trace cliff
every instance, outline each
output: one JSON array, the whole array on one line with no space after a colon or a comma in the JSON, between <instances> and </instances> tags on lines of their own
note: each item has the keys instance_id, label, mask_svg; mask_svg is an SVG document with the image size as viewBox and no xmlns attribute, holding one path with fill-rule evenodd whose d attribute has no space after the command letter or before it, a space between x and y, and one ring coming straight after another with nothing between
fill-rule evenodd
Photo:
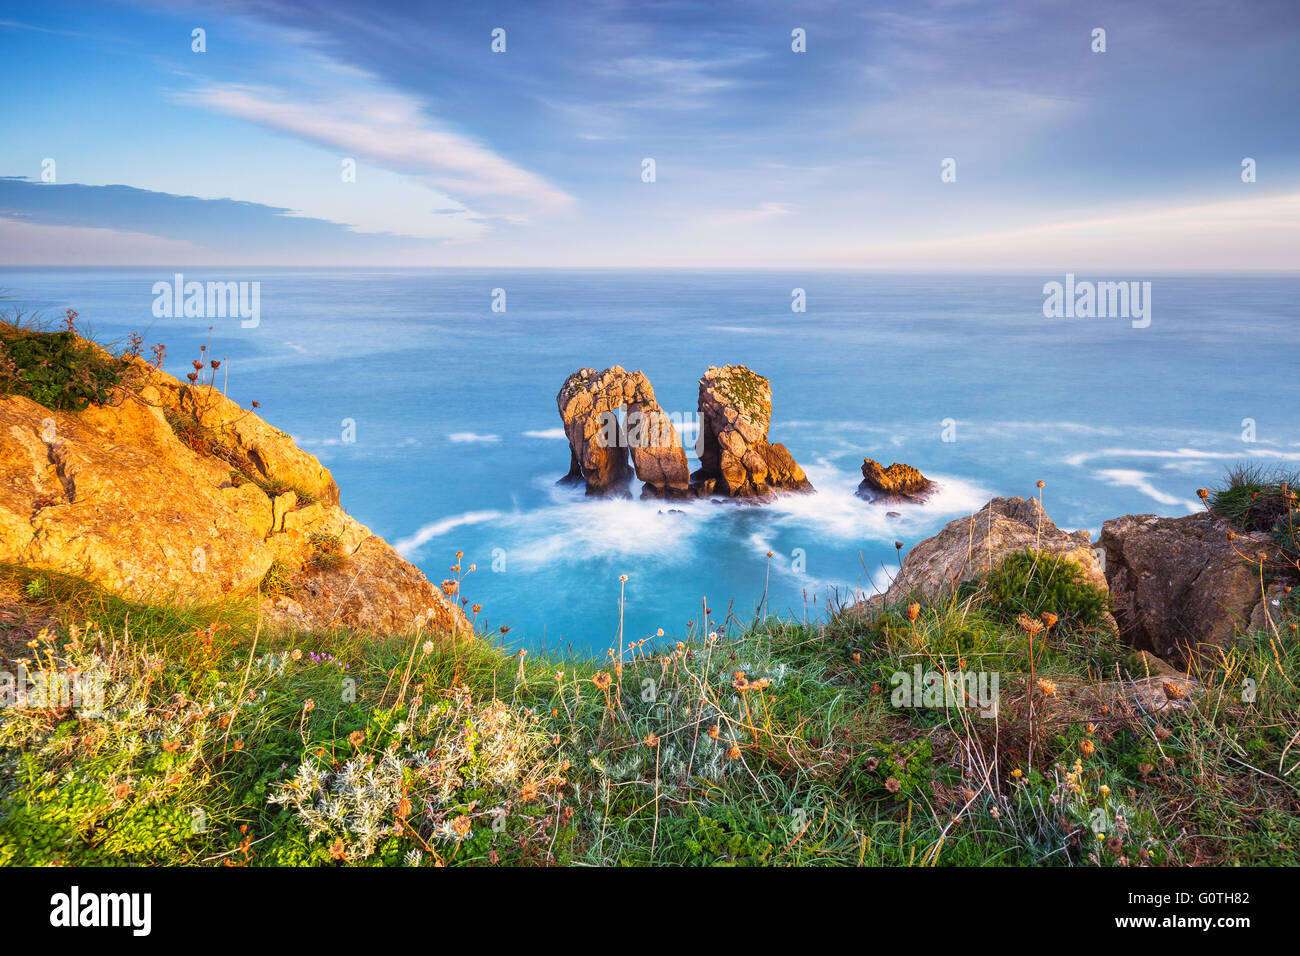
<instances>
[{"instance_id":1,"label":"cliff","mask_svg":"<svg viewBox=\"0 0 1300 956\"><path fill-rule=\"evenodd\" d=\"M98 398L57 409L38 403L30 370L15 369L12 326L7 328L8 393L0 404L0 562L71 574L135 601L215 603L230 597L257 598L268 621L303 628L347 627L390 633L418 626L441 630L469 626L460 608L418 570L339 507L339 489L329 471L288 436L209 385L182 382L136 356L118 360L81 339L65 338L65 343L106 370ZM25 333L20 345L43 333Z\"/></svg>"}]
</instances>

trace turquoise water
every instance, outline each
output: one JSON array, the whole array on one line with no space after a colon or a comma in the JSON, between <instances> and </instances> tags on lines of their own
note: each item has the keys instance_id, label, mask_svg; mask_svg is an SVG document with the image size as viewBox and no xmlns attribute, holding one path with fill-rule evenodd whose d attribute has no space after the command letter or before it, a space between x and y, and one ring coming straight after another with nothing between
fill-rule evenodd
<instances>
[{"instance_id":1,"label":"turquoise water","mask_svg":"<svg viewBox=\"0 0 1300 956\"><path fill-rule=\"evenodd\" d=\"M1082 279L1152 281L1152 322L1140 330L1123 318L1046 319L1042 285L1063 275L949 276L749 272L182 270L187 280L260 281L260 325L244 329L237 319L154 318L152 284L171 280L174 269L8 269L0 272L11 306L54 314L74 307L102 340L122 340L132 329L168 347L167 369L181 377L210 333L215 357L227 359L230 395L288 432L334 471L346 509L439 581L460 549L478 567L463 587L490 626L509 624L511 642L602 651L618 636L620 574L626 574L625 637L681 633L706 599L715 614L750 619L766 590L769 609L803 616L883 585L897 564L895 540L909 546L994 495L1030 495L1043 479L1045 506L1060 526L1097 531L1106 518L1133 511L1177 515L1197 507L1195 491L1237 460L1300 463L1300 378L1297 374L1300 277L1078 276ZM665 410L694 417L698 376L710 365L744 363L773 381L773 439L787 445L818 490L761 507L594 500L554 483L569 466L554 395L575 368L617 365L646 371ZM894 516L853 496L865 456L911 463L941 483L939 496ZM806 289L807 312L790 311L793 288ZM506 312L491 311L493 289L506 290ZM355 422L355 441L345 441L346 420Z\"/></svg>"}]
</instances>

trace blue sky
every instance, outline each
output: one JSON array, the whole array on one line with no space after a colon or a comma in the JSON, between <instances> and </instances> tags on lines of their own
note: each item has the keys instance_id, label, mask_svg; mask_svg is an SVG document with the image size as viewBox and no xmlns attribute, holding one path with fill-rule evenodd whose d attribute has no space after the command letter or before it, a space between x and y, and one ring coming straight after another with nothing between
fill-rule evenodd
<instances>
[{"instance_id":1,"label":"blue sky","mask_svg":"<svg viewBox=\"0 0 1300 956\"><path fill-rule=\"evenodd\" d=\"M1300 9L1294 2L1016 3L671 3L297 4L270 0L229 5L0 3L0 48L10 66L0 107L0 262L16 264L519 266L740 266L917 269L1295 269L1300 256ZM1241 182L1244 157L1257 163L1257 182ZM791 51L793 29L806 30L806 53ZM941 163L956 159L956 182L941 182ZM493 29L505 29L506 52L491 51ZM1091 51L1096 27L1106 30L1106 53ZM193 29L205 30L206 52L192 51ZM646 157L657 164L654 183L641 181ZM346 158L356 161L356 182L340 177ZM41 181L46 159L54 160L54 182Z\"/></svg>"}]
</instances>

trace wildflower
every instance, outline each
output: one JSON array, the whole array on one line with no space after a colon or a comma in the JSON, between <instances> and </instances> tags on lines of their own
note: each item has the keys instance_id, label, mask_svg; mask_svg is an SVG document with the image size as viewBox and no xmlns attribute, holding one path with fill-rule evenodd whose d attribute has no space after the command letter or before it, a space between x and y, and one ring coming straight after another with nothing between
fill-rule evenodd
<instances>
[{"instance_id":1,"label":"wildflower","mask_svg":"<svg viewBox=\"0 0 1300 956\"><path fill-rule=\"evenodd\" d=\"M308 699L304 701L303 709L304 713L309 713L314 709L316 705L313 699Z\"/></svg>"},{"instance_id":2,"label":"wildflower","mask_svg":"<svg viewBox=\"0 0 1300 956\"><path fill-rule=\"evenodd\" d=\"M475 604L471 606L472 613L476 614L480 613L482 609L482 604Z\"/></svg>"},{"instance_id":3,"label":"wildflower","mask_svg":"<svg viewBox=\"0 0 1300 956\"><path fill-rule=\"evenodd\" d=\"M629 579L627 574L621 574L619 578L620 583L626 583Z\"/></svg>"},{"instance_id":4,"label":"wildflower","mask_svg":"<svg viewBox=\"0 0 1300 956\"><path fill-rule=\"evenodd\" d=\"M1081 752L1086 756L1091 756L1096 750L1095 744L1090 740L1085 738L1080 745Z\"/></svg>"},{"instance_id":5,"label":"wildflower","mask_svg":"<svg viewBox=\"0 0 1300 956\"><path fill-rule=\"evenodd\" d=\"M611 685L612 679L610 674L603 671L598 671L591 679L592 683L603 691L608 689Z\"/></svg>"},{"instance_id":6,"label":"wildflower","mask_svg":"<svg viewBox=\"0 0 1300 956\"><path fill-rule=\"evenodd\" d=\"M720 731L719 725L714 724L709 727L707 732L709 737L714 740L718 739Z\"/></svg>"},{"instance_id":7,"label":"wildflower","mask_svg":"<svg viewBox=\"0 0 1300 956\"><path fill-rule=\"evenodd\" d=\"M1050 612L1042 612L1041 617L1046 627L1050 630L1058 621L1058 616Z\"/></svg>"},{"instance_id":8,"label":"wildflower","mask_svg":"<svg viewBox=\"0 0 1300 956\"><path fill-rule=\"evenodd\" d=\"M176 740L164 740L162 744L164 751L168 753L177 753L181 748L180 742Z\"/></svg>"},{"instance_id":9,"label":"wildflower","mask_svg":"<svg viewBox=\"0 0 1300 956\"><path fill-rule=\"evenodd\" d=\"M664 632L663 628L658 628L656 634L657 637L663 637L665 632Z\"/></svg>"},{"instance_id":10,"label":"wildflower","mask_svg":"<svg viewBox=\"0 0 1300 956\"><path fill-rule=\"evenodd\" d=\"M770 559L774 556L774 552L770 550L766 552L766 557Z\"/></svg>"},{"instance_id":11,"label":"wildflower","mask_svg":"<svg viewBox=\"0 0 1300 956\"><path fill-rule=\"evenodd\" d=\"M1099 789L1100 794L1104 797L1108 796L1112 789L1108 786L1103 784Z\"/></svg>"},{"instance_id":12,"label":"wildflower","mask_svg":"<svg viewBox=\"0 0 1300 956\"><path fill-rule=\"evenodd\" d=\"M1167 697L1172 700L1180 700L1186 697L1187 692L1185 686L1177 682L1167 680L1163 682L1163 690Z\"/></svg>"},{"instance_id":13,"label":"wildflower","mask_svg":"<svg viewBox=\"0 0 1300 956\"><path fill-rule=\"evenodd\" d=\"M291 653L292 660L297 661L301 660L302 656L302 650L296 647Z\"/></svg>"},{"instance_id":14,"label":"wildflower","mask_svg":"<svg viewBox=\"0 0 1300 956\"><path fill-rule=\"evenodd\" d=\"M769 679L765 678L760 679L749 684L749 688L752 690L760 691L769 687L771 683Z\"/></svg>"},{"instance_id":15,"label":"wildflower","mask_svg":"<svg viewBox=\"0 0 1300 956\"><path fill-rule=\"evenodd\" d=\"M355 748L359 748L365 740L365 731L357 730L349 734L348 741Z\"/></svg>"},{"instance_id":16,"label":"wildflower","mask_svg":"<svg viewBox=\"0 0 1300 956\"><path fill-rule=\"evenodd\" d=\"M901 789L901 784L896 777L890 775L885 782L885 788L891 793L898 793Z\"/></svg>"},{"instance_id":17,"label":"wildflower","mask_svg":"<svg viewBox=\"0 0 1300 956\"><path fill-rule=\"evenodd\" d=\"M1045 484L1044 480L1039 480L1036 484L1037 488L1041 490L1044 488Z\"/></svg>"},{"instance_id":18,"label":"wildflower","mask_svg":"<svg viewBox=\"0 0 1300 956\"><path fill-rule=\"evenodd\" d=\"M1037 686L1045 696L1051 696L1055 695L1057 689L1055 683L1048 679L1037 679Z\"/></svg>"},{"instance_id":19,"label":"wildflower","mask_svg":"<svg viewBox=\"0 0 1300 956\"><path fill-rule=\"evenodd\" d=\"M242 739L238 739L233 742L232 746L235 751L241 751L244 746L244 742Z\"/></svg>"},{"instance_id":20,"label":"wildflower","mask_svg":"<svg viewBox=\"0 0 1300 956\"><path fill-rule=\"evenodd\" d=\"M461 816L453 820L451 826L458 840L462 840L469 835L472 824L469 816Z\"/></svg>"},{"instance_id":21,"label":"wildflower","mask_svg":"<svg viewBox=\"0 0 1300 956\"><path fill-rule=\"evenodd\" d=\"M332 860L341 861L345 860L345 853L344 844L342 838L336 838L330 849L330 853Z\"/></svg>"},{"instance_id":22,"label":"wildflower","mask_svg":"<svg viewBox=\"0 0 1300 956\"><path fill-rule=\"evenodd\" d=\"M425 641L422 646L422 651L425 656L429 655L433 653L435 645L432 641Z\"/></svg>"},{"instance_id":23,"label":"wildflower","mask_svg":"<svg viewBox=\"0 0 1300 956\"><path fill-rule=\"evenodd\" d=\"M912 603L907 606L906 611L906 615L909 622L915 622L919 616L920 608L919 603Z\"/></svg>"},{"instance_id":24,"label":"wildflower","mask_svg":"<svg viewBox=\"0 0 1300 956\"><path fill-rule=\"evenodd\" d=\"M729 759L735 760L741 758L741 751L739 745L732 743L726 754Z\"/></svg>"},{"instance_id":25,"label":"wildflower","mask_svg":"<svg viewBox=\"0 0 1300 956\"><path fill-rule=\"evenodd\" d=\"M1196 493L1201 500L1206 500L1209 494L1208 489L1204 488L1199 488Z\"/></svg>"},{"instance_id":26,"label":"wildflower","mask_svg":"<svg viewBox=\"0 0 1300 956\"><path fill-rule=\"evenodd\" d=\"M499 629L502 635L508 634L511 629L509 626L503 625Z\"/></svg>"},{"instance_id":27,"label":"wildflower","mask_svg":"<svg viewBox=\"0 0 1300 956\"><path fill-rule=\"evenodd\" d=\"M714 642L718 639L718 635L716 631L710 631L708 635L708 639L710 642Z\"/></svg>"},{"instance_id":28,"label":"wildflower","mask_svg":"<svg viewBox=\"0 0 1300 956\"><path fill-rule=\"evenodd\" d=\"M538 784L534 781L528 781L522 787L520 793L521 800L526 803L537 798L539 790Z\"/></svg>"},{"instance_id":29,"label":"wildflower","mask_svg":"<svg viewBox=\"0 0 1300 956\"><path fill-rule=\"evenodd\" d=\"M459 588L459 584L456 580L448 579L441 582L441 590L449 597L454 596Z\"/></svg>"},{"instance_id":30,"label":"wildflower","mask_svg":"<svg viewBox=\"0 0 1300 956\"><path fill-rule=\"evenodd\" d=\"M654 748L657 744L659 740L658 736L652 732L644 738L643 742L647 747Z\"/></svg>"},{"instance_id":31,"label":"wildflower","mask_svg":"<svg viewBox=\"0 0 1300 956\"><path fill-rule=\"evenodd\" d=\"M1023 772L1020 768L1016 768L1011 771L1011 775L1014 779L1018 779L1023 776Z\"/></svg>"},{"instance_id":32,"label":"wildflower","mask_svg":"<svg viewBox=\"0 0 1300 956\"><path fill-rule=\"evenodd\" d=\"M1020 614L1016 620L1020 628L1027 634L1031 636L1038 634L1044 629L1043 623L1033 619L1024 614Z\"/></svg>"}]
</instances>

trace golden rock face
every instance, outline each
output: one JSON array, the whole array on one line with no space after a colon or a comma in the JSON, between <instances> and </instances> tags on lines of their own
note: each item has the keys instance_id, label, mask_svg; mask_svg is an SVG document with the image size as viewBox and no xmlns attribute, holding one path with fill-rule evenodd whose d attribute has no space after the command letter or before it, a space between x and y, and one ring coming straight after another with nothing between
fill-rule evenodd
<instances>
[{"instance_id":1,"label":"golden rock face","mask_svg":"<svg viewBox=\"0 0 1300 956\"><path fill-rule=\"evenodd\" d=\"M134 600L157 602L209 602L256 595L274 562L287 588L262 604L272 619L305 627L338 625L378 631L399 631L418 623L443 628L466 625L463 613L414 567L339 508L339 490L328 470L280 431L210 387L187 385L139 362L108 403L78 412L53 411L19 395L0 399L0 560L75 575ZM331 560L319 560L322 542L328 542Z\"/></svg>"},{"instance_id":2,"label":"golden rock face","mask_svg":"<svg viewBox=\"0 0 1300 956\"><path fill-rule=\"evenodd\" d=\"M894 462L886 469L873 459L865 458L862 465L863 483L868 489L887 496L912 497L930 490L932 484L919 470L907 464Z\"/></svg>"}]
</instances>

